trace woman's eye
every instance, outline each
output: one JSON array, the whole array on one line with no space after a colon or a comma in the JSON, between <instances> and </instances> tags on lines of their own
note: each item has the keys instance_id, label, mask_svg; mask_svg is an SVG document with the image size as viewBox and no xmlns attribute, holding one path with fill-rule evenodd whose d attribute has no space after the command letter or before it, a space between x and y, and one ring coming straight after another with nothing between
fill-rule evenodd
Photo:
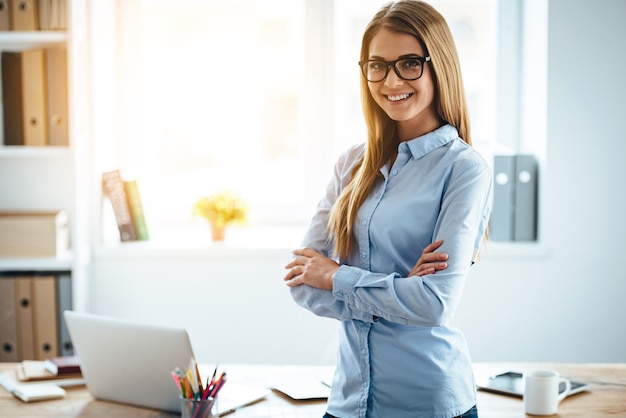
<instances>
[{"instance_id":1,"label":"woman's eye","mask_svg":"<svg viewBox=\"0 0 626 418\"><path fill-rule=\"evenodd\" d=\"M384 70L385 66L386 65L382 62L371 62L369 66L369 69L372 71L379 71Z\"/></svg>"},{"instance_id":2,"label":"woman's eye","mask_svg":"<svg viewBox=\"0 0 626 418\"><path fill-rule=\"evenodd\" d=\"M401 61L401 68L408 69L413 69L418 68L421 66L421 62L417 59L406 59Z\"/></svg>"}]
</instances>

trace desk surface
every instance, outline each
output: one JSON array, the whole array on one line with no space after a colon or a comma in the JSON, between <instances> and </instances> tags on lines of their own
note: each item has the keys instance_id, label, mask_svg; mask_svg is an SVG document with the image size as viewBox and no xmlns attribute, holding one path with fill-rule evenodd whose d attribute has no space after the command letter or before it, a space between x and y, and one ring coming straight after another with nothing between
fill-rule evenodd
<instances>
[{"instance_id":1,"label":"desk surface","mask_svg":"<svg viewBox=\"0 0 626 418\"><path fill-rule=\"evenodd\" d=\"M540 368L557 370L564 377L589 382L590 390L567 398L559 405L558 418L594 418L626 416L626 364L564 364L542 363L476 363L474 367L477 380L508 370L523 371ZM171 417L179 416L161 412L96 400L90 396L85 387L66 388L67 395L64 399L29 403L23 403L0 387L0 416L15 418L22 417L37 418L64 417L96 418L116 416L144 418ZM325 401L294 401L281 394L272 392L266 399L228 415L233 418L291 417L306 418L321 418L325 410ZM267 385L267 376L273 376L277 371L298 376L321 372L324 376L328 368L313 366L232 365L228 367L230 380L242 383ZM478 391L478 409L481 418L514 418L525 417L522 399ZM11 363L0 363L0 372L13 369L15 365Z\"/></svg>"}]
</instances>

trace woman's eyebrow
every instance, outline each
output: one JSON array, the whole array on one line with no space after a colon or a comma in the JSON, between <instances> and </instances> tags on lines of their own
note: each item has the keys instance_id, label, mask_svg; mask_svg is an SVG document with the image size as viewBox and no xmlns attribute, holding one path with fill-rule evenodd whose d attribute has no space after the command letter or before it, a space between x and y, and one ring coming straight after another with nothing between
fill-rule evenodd
<instances>
[{"instance_id":1,"label":"woman's eyebrow","mask_svg":"<svg viewBox=\"0 0 626 418\"><path fill-rule=\"evenodd\" d=\"M402 59L413 58L422 57L421 55L414 53L410 53L412 54L407 54L399 56L397 59ZM375 55L373 55L369 57L369 60L375 60L386 61L383 57Z\"/></svg>"}]
</instances>

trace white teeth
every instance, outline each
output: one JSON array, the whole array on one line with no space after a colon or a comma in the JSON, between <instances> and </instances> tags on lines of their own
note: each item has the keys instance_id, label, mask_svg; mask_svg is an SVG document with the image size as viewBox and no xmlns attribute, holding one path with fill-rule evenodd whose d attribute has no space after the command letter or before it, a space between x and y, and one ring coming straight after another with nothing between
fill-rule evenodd
<instances>
[{"instance_id":1,"label":"white teeth","mask_svg":"<svg viewBox=\"0 0 626 418\"><path fill-rule=\"evenodd\" d=\"M403 94L394 96L388 96L388 99L391 101L397 101L405 99L409 97L410 95L409 93L405 93L407 94Z\"/></svg>"}]
</instances>

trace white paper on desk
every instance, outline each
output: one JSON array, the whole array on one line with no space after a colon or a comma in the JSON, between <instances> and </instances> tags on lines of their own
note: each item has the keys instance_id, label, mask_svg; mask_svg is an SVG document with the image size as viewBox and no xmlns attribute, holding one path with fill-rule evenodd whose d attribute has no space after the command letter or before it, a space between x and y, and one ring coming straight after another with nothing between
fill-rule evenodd
<instances>
[{"instance_id":1,"label":"white paper on desk","mask_svg":"<svg viewBox=\"0 0 626 418\"><path fill-rule=\"evenodd\" d=\"M48 383L39 383L37 384L19 384L15 386L12 392L14 396L25 402L29 402L46 400L63 398L66 394L64 389L54 384Z\"/></svg>"},{"instance_id":2,"label":"white paper on desk","mask_svg":"<svg viewBox=\"0 0 626 418\"><path fill-rule=\"evenodd\" d=\"M282 393L295 400L304 400L327 399L330 394L330 388L319 379L311 377L288 377L275 382L271 386L271 388Z\"/></svg>"},{"instance_id":3,"label":"white paper on desk","mask_svg":"<svg viewBox=\"0 0 626 418\"><path fill-rule=\"evenodd\" d=\"M6 373L0 373L0 386L4 387L8 392L12 392L17 385L18 384L16 380L9 375L8 372L4 372Z\"/></svg>"},{"instance_id":4,"label":"white paper on desk","mask_svg":"<svg viewBox=\"0 0 626 418\"><path fill-rule=\"evenodd\" d=\"M255 403L263 399L272 392L268 389L263 387L227 382L219 393L218 402L219 415L225 415L238 409Z\"/></svg>"}]
</instances>

